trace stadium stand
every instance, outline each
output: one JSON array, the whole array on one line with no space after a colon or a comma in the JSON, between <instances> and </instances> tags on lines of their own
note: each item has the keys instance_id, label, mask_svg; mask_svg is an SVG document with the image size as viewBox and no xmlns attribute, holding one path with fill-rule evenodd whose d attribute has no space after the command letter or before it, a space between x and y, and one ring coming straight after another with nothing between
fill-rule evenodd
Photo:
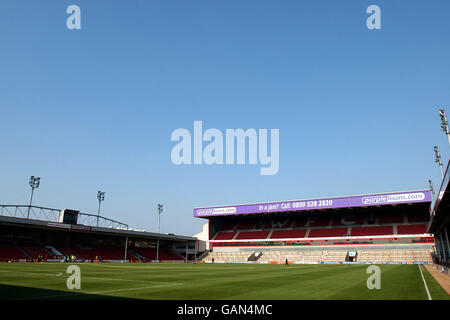
<instances>
[{"instance_id":1,"label":"stadium stand","mask_svg":"<svg viewBox=\"0 0 450 320\"><path fill-rule=\"evenodd\" d=\"M362 217L347 216L343 216L343 217L334 218L332 224L333 226L346 225L360 225L364 224L364 218Z\"/></svg>"},{"instance_id":2,"label":"stadium stand","mask_svg":"<svg viewBox=\"0 0 450 320\"><path fill-rule=\"evenodd\" d=\"M21 248L27 252L29 256L30 256L34 259L41 257L45 259L46 259L52 254L45 249L45 248L37 246L21 246Z\"/></svg>"},{"instance_id":3,"label":"stadium stand","mask_svg":"<svg viewBox=\"0 0 450 320\"><path fill-rule=\"evenodd\" d=\"M55 255L45 248L41 246L0 244L0 261L17 261L21 260L28 261L34 261L40 257L45 260L51 259L61 260L64 256L74 256L79 261L94 261L98 260L107 261L116 261L124 259L124 248L114 247L86 246L67 247L55 246L55 249L62 254L59 256ZM127 252L126 260L133 261L147 261L156 260L156 248L131 248ZM159 260L180 261L185 259L169 250L161 248L159 252Z\"/></svg>"},{"instance_id":4,"label":"stadium stand","mask_svg":"<svg viewBox=\"0 0 450 320\"><path fill-rule=\"evenodd\" d=\"M108 247L108 250L116 256L123 260L124 257L124 249L122 248ZM127 256L125 260L136 261L140 260L139 259L139 258L135 256L129 251L127 251Z\"/></svg>"},{"instance_id":5,"label":"stadium stand","mask_svg":"<svg viewBox=\"0 0 450 320\"><path fill-rule=\"evenodd\" d=\"M239 239L266 239L268 236L270 232L268 231L249 231L245 232L239 232L237 236L236 237L237 241Z\"/></svg>"},{"instance_id":6,"label":"stadium stand","mask_svg":"<svg viewBox=\"0 0 450 320\"><path fill-rule=\"evenodd\" d=\"M292 227L303 227L307 224L308 220L307 218L299 218L295 219L293 224Z\"/></svg>"},{"instance_id":7,"label":"stadium stand","mask_svg":"<svg viewBox=\"0 0 450 320\"><path fill-rule=\"evenodd\" d=\"M407 216L407 220L409 223L418 222L429 222L430 218L430 216L425 214L408 214Z\"/></svg>"},{"instance_id":8,"label":"stadium stand","mask_svg":"<svg viewBox=\"0 0 450 320\"><path fill-rule=\"evenodd\" d=\"M393 223L402 223L403 221L403 215L383 215L379 217L378 223L382 224Z\"/></svg>"},{"instance_id":9,"label":"stadium stand","mask_svg":"<svg viewBox=\"0 0 450 320\"><path fill-rule=\"evenodd\" d=\"M309 237L311 238L320 237L343 237L347 235L347 228L331 228L327 229L310 229Z\"/></svg>"},{"instance_id":10,"label":"stadium stand","mask_svg":"<svg viewBox=\"0 0 450 320\"><path fill-rule=\"evenodd\" d=\"M397 228L397 233L400 234L423 234L427 232L427 228L426 225L422 224L418 224L420 225L398 225Z\"/></svg>"},{"instance_id":11,"label":"stadium stand","mask_svg":"<svg viewBox=\"0 0 450 320\"><path fill-rule=\"evenodd\" d=\"M271 235L270 238L273 239L292 238L304 238L306 234L307 230L303 229L304 230L300 229L301 230L274 230Z\"/></svg>"},{"instance_id":12,"label":"stadium stand","mask_svg":"<svg viewBox=\"0 0 450 320\"><path fill-rule=\"evenodd\" d=\"M156 260L157 254L157 249L155 248L142 248L136 247L132 249L132 250L140 255L145 258L145 261L149 261ZM183 260L183 258L170 251L163 249L162 248L159 252L159 260L164 261L178 261Z\"/></svg>"},{"instance_id":13,"label":"stadium stand","mask_svg":"<svg viewBox=\"0 0 450 320\"><path fill-rule=\"evenodd\" d=\"M280 229L289 228L292 224L292 220L288 219L284 219L286 220L273 220L267 221L264 225L264 229Z\"/></svg>"},{"instance_id":14,"label":"stadium stand","mask_svg":"<svg viewBox=\"0 0 450 320\"><path fill-rule=\"evenodd\" d=\"M233 231L236 227L236 223L227 223L223 225L222 224L221 229L223 231Z\"/></svg>"},{"instance_id":15,"label":"stadium stand","mask_svg":"<svg viewBox=\"0 0 450 320\"><path fill-rule=\"evenodd\" d=\"M368 236L387 235L392 235L394 234L392 226L371 226L369 227L352 227L351 230L351 236Z\"/></svg>"},{"instance_id":16,"label":"stadium stand","mask_svg":"<svg viewBox=\"0 0 450 320\"><path fill-rule=\"evenodd\" d=\"M365 195L321 200L310 200L251 205L239 205L234 208L237 212L243 206L245 215L240 222L237 214L223 215L218 218L211 214L204 217L209 220L209 238L212 251L206 256L205 261L211 261L210 257L217 257L216 261L232 261L262 263L284 263L286 259L294 263L362 263L376 259L376 261L397 263L430 262L434 239L428 232L426 224L429 220L431 197L428 189L397 194ZM289 212L276 211L260 214L259 210L267 211L271 208L279 209L290 208ZM341 203L337 209L329 208L322 210L322 206L329 206L335 203ZM231 231L226 232L223 226L228 224ZM220 226L215 227L216 219L220 220Z\"/></svg>"},{"instance_id":17,"label":"stadium stand","mask_svg":"<svg viewBox=\"0 0 450 320\"><path fill-rule=\"evenodd\" d=\"M319 218L311 217L309 220L309 226L328 226L330 224L330 220L329 218L325 218L323 217Z\"/></svg>"},{"instance_id":18,"label":"stadium stand","mask_svg":"<svg viewBox=\"0 0 450 320\"><path fill-rule=\"evenodd\" d=\"M214 238L214 240L232 240L234 238L237 233L235 232L219 232Z\"/></svg>"},{"instance_id":19,"label":"stadium stand","mask_svg":"<svg viewBox=\"0 0 450 320\"><path fill-rule=\"evenodd\" d=\"M67 256L72 256L72 255L77 257L81 257L80 253L79 253L75 250L73 248L63 247L56 247L56 249L64 255Z\"/></svg>"},{"instance_id":20,"label":"stadium stand","mask_svg":"<svg viewBox=\"0 0 450 320\"><path fill-rule=\"evenodd\" d=\"M259 262L272 264L276 263L278 264L285 263L286 258L290 263L319 263L322 259L323 255L322 251L287 251L279 250L281 251L264 252Z\"/></svg>"},{"instance_id":21,"label":"stadium stand","mask_svg":"<svg viewBox=\"0 0 450 320\"><path fill-rule=\"evenodd\" d=\"M16 246L15 245L7 244L0 244L0 261L16 261L29 258L25 253Z\"/></svg>"},{"instance_id":22,"label":"stadium stand","mask_svg":"<svg viewBox=\"0 0 450 320\"><path fill-rule=\"evenodd\" d=\"M80 246L76 248L76 250L79 254L76 259L80 259L95 260L98 256L102 260L120 260L121 258L113 253L107 248L98 247L98 246L94 247L90 247Z\"/></svg>"},{"instance_id":23,"label":"stadium stand","mask_svg":"<svg viewBox=\"0 0 450 320\"><path fill-rule=\"evenodd\" d=\"M358 260L356 261L367 262L379 263L388 262L403 262L407 263L420 262L425 262L432 263L431 254L431 250L429 249L401 250L403 249L392 249L390 250L362 250L358 252Z\"/></svg>"},{"instance_id":24,"label":"stadium stand","mask_svg":"<svg viewBox=\"0 0 450 320\"><path fill-rule=\"evenodd\" d=\"M67 262L71 261L84 262L113 262L122 261L137 262L155 260L166 260L187 262L196 258L199 254L197 249L201 247L205 251L205 243L195 237L177 235L169 233L163 234L129 228L126 224L104 217L81 213L75 210L62 210L46 207L41 207L18 205L0 205L0 262ZM148 255L135 253L134 249L143 247L155 248L159 246L159 258L156 254L156 249L152 250ZM26 217L28 210L34 211L30 218ZM74 211L78 213L74 217Z\"/></svg>"},{"instance_id":25,"label":"stadium stand","mask_svg":"<svg viewBox=\"0 0 450 320\"><path fill-rule=\"evenodd\" d=\"M213 258L215 263L220 263L241 262L249 261L248 260L248 259L251 255L251 253L229 252L214 252L210 254L203 260L207 262L212 262Z\"/></svg>"},{"instance_id":26,"label":"stadium stand","mask_svg":"<svg viewBox=\"0 0 450 320\"><path fill-rule=\"evenodd\" d=\"M311 264L330 263L339 263L346 262L349 250L303 250L287 251L282 249L278 251L261 251L257 250L253 253L258 253L261 257L256 261L260 263L277 264L284 264L287 258L289 263ZM401 262L408 263L423 262L432 263L431 249L412 249L408 250L400 249L385 249L383 250L369 249L358 250L355 262L387 263L394 263ZM213 258L215 262L247 262L252 255L251 252L211 252L203 261L211 263Z\"/></svg>"},{"instance_id":27,"label":"stadium stand","mask_svg":"<svg viewBox=\"0 0 450 320\"><path fill-rule=\"evenodd\" d=\"M242 222L238 224L237 229L240 230L249 230L253 229L254 225L255 227L255 222Z\"/></svg>"}]
</instances>

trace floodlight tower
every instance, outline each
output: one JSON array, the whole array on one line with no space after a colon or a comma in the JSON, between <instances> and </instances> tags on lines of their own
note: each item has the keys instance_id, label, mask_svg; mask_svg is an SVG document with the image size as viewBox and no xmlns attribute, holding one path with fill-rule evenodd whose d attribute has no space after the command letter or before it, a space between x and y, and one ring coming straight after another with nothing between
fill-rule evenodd
<instances>
[{"instance_id":1,"label":"floodlight tower","mask_svg":"<svg viewBox=\"0 0 450 320\"><path fill-rule=\"evenodd\" d=\"M439 164L441 170L442 180L444 177L443 166L441 158L441 155L438 147L436 146L434 146L435 160L435 162Z\"/></svg>"},{"instance_id":2,"label":"floodlight tower","mask_svg":"<svg viewBox=\"0 0 450 320\"><path fill-rule=\"evenodd\" d=\"M441 131L443 131L447 136L450 145L450 130L448 122L444 108L439 110L439 114L441 121Z\"/></svg>"},{"instance_id":3,"label":"floodlight tower","mask_svg":"<svg viewBox=\"0 0 450 320\"><path fill-rule=\"evenodd\" d=\"M29 184L32 190L30 198L30 201L28 209L27 217L29 220L30 211L33 197L34 191L34 189L38 188L40 184L40 177L31 176L29 182Z\"/></svg>"},{"instance_id":4,"label":"floodlight tower","mask_svg":"<svg viewBox=\"0 0 450 320\"><path fill-rule=\"evenodd\" d=\"M158 212L158 233L160 233L160 216L163 211L163 206L162 204L158 204L157 206ZM159 247L160 241L158 238L157 243L157 249L156 260L160 261L159 260Z\"/></svg>"},{"instance_id":5,"label":"floodlight tower","mask_svg":"<svg viewBox=\"0 0 450 320\"><path fill-rule=\"evenodd\" d=\"M163 206L162 204L158 204L158 233L160 233L160 216L163 211Z\"/></svg>"},{"instance_id":6,"label":"floodlight tower","mask_svg":"<svg viewBox=\"0 0 450 320\"><path fill-rule=\"evenodd\" d=\"M98 190L97 197L97 198L99 202L98 210L97 223L97 228L99 224L100 211L101 203L103 200L104 202L105 196L105 192L99 191Z\"/></svg>"}]
</instances>

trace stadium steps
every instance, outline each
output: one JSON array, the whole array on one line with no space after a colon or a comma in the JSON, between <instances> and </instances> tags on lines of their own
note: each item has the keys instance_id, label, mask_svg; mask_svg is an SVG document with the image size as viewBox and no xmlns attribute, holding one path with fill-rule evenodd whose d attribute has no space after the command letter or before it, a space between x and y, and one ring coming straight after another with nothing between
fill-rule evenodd
<instances>
[{"instance_id":1,"label":"stadium steps","mask_svg":"<svg viewBox=\"0 0 450 320\"><path fill-rule=\"evenodd\" d=\"M252 253L247 259L247 261L254 262L259 261L263 254L263 252L256 252L256 251Z\"/></svg>"},{"instance_id":2,"label":"stadium steps","mask_svg":"<svg viewBox=\"0 0 450 320\"><path fill-rule=\"evenodd\" d=\"M197 257L197 261L203 261L204 263L204 259L206 259L209 254L209 253L210 252L206 251L202 253L198 256Z\"/></svg>"},{"instance_id":3,"label":"stadium steps","mask_svg":"<svg viewBox=\"0 0 450 320\"><path fill-rule=\"evenodd\" d=\"M29 259L33 259L33 257L25 250L19 246L16 246L20 252L21 252Z\"/></svg>"},{"instance_id":4,"label":"stadium steps","mask_svg":"<svg viewBox=\"0 0 450 320\"><path fill-rule=\"evenodd\" d=\"M252 262L257 261L256 252L254 252L247 258L247 262L248 261Z\"/></svg>"},{"instance_id":5,"label":"stadium steps","mask_svg":"<svg viewBox=\"0 0 450 320\"><path fill-rule=\"evenodd\" d=\"M54 247L52 246L45 246L45 247L50 253L51 254L57 256L63 256L63 254Z\"/></svg>"},{"instance_id":6,"label":"stadium steps","mask_svg":"<svg viewBox=\"0 0 450 320\"><path fill-rule=\"evenodd\" d=\"M132 250L127 250L127 253L135 257L137 258L135 259L143 260L147 259L143 256Z\"/></svg>"},{"instance_id":7,"label":"stadium steps","mask_svg":"<svg viewBox=\"0 0 450 320\"><path fill-rule=\"evenodd\" d=\"M309 238L310 230L312 230L308 228L305 234L305 238Z\"/></svg>"}]
</instances>

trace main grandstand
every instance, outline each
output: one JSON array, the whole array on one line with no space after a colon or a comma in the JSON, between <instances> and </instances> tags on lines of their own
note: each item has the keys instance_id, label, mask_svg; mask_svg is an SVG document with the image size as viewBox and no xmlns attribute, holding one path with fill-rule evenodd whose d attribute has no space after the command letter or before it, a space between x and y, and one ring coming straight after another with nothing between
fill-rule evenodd
<instances>
[{"instance_id":1,"label":"main grandstand","mask_svg":"<svg viewBox=\"0 0 450 320\"><path fill-rule=\"evenodd\" d=\"M0 261L13 262L46 261L61 261L68 257L78 262L92 262L96 261L113 262L146 262L175 261L184 262L195 258L199 242L193 237L148 232L130 229L126 224L104 217L80 212L73 210L62 210L44 207L15 205L0 205Z\"/></svg>"},{"instance_id":2,"label":"main grandstand","mask_svg":"<svg viewBox=\"0 0 450 320\"><path fill-rule=\"evenodd\" d=\"M204 258L204 262L233 262L286 263L304 263L313 264L336 263L374 263L425 264L432 263L436 256L434 236L428 232L431 215L431 194L428 189L402 192L316 199L198 208L194 208L194 217L207 219L208 223L204 227L203 236L209 243L209 254Z\"/></svg>"}]
</instances>

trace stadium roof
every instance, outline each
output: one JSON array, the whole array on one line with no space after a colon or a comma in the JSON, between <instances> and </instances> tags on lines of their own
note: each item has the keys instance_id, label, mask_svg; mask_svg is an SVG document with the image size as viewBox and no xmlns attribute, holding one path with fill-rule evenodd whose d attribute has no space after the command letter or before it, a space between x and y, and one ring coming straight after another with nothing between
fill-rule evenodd
<instances>
[{"instance_id":1,"label":"stadium roof","mask_svg":"<svg viewBox=\"0 0 450 320\"><path fill-rule=\"evenodd\" d=\"M39 220L15 217L5 216L0 216L0 225L7 225L21 227L27 227L57 231L58 230L63 230L75 232L98 234L108 234L114 236L119 236L146 239L153 239L177 241L196 241L198 238L187 236L183 236L171 234L165 234L134 230L130 229L110 228L90 226L77 224L67 224L50 221Z\"/></svg>"},{"instance_id":2,"label":"stadium roof","mask_svg":"<svg viewBox=\"0 0 450 320\"><path fill-rule=\"evenodd\" d=\"M303 200L292 200L277 202L232 205L208 207L196 208L193 211L194 217L209 218L217 216L227 216L253 214L275 213L284 212L296 212L314 210L319 210L360 207L381 206L403 204L424 203L432 201L430 190L414 190L409 191L386 193L326 198L319 198Z\"/></svg>"},{"instance_id":3,"label":"stadium roof","mask_svg":"<svg viewBox=\"0 0 450 320\"><path fill-rule=\"evenodd\" d=\"M429 233L434 233L439 232L440 228L445 225L445 224L450 218L450 188L449 190L450 175L449 168L450 164L450 160L447 166L446 171L442 182L435 202L434 207L433 213L434 215L429 228Z\"/></svg>"}]
</instances>

